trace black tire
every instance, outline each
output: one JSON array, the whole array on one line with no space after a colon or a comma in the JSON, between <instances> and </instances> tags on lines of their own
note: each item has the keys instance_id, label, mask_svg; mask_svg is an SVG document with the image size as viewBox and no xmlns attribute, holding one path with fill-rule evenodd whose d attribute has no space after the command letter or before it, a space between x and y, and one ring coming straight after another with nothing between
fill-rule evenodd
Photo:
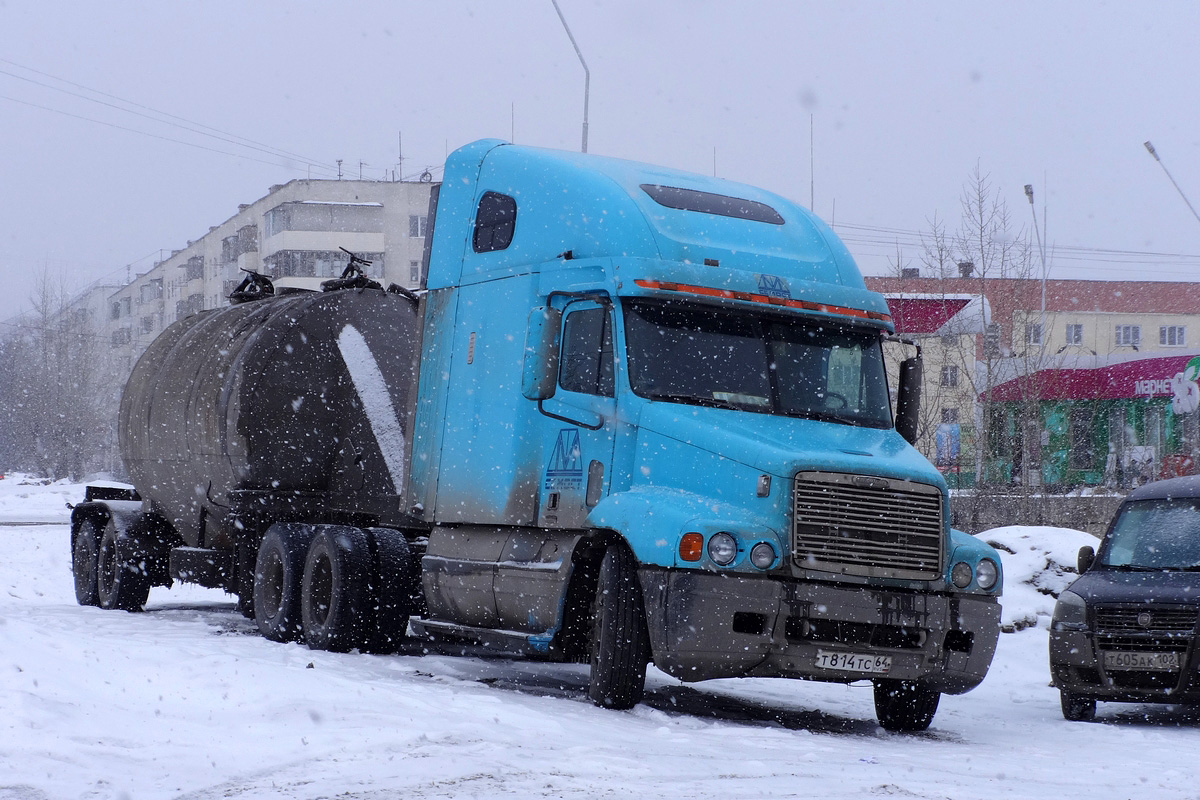
<instances>
[{"instance_id":1,"label":"black tire","mask_svg":"<svg viewBox=\"0 0 1200 800\"><path fill-rule=\"evenodd\" d=\"M877 717L880 724L885 730L896 732L917 732L926 730L930 725L938 708L940 697L940 692L919 682L881 679L874 682L874 699Z\"/></svg>"},{"instance_id":2,"label":"black tire","mask_svg":"<svg viewBox=\"0 0 1200 800\"><path fill-rule=\"evenodd\" d=\"M72 566L75 594L78 604L82 606L99 606L97 582L97 571L100 531L95 519L85 519L81 523L72 541Z\"/></svg>"},{"instance_id":3,"label":"black tire","mask_svg":"<svg viewBox=\"0 0 1200 800\"><path fill-rule=\"evenodd\" d=\"M301 615L305 641L311 649L342 652L365 646L373 626L370 580L371 564L368 533L358 528L328 525L319 526L310 546L305 564L301 592Z\"/></svg>"},{"instance_id":4,"label":"black tire","mask_svg":"<svg viewBox=\"0 0 1200 800\"><path fill-rule=\"evenodd\" d=\"M631 708L641 701L644 694L646 667L649 657L648 635L646 631L643 598L632 553L625 546L615 545L606 550L600 566L593 609L590 643L590 670L588 696L595 705L618 710Z\"/></svg>"},{"instance_id":5,"label":"black tire","mask_svg":"<svg viewBox=\"0 0 1200 800\"><path fill-rule=\"evenodd\" d=\"M315 532L311 525L280 523L268 528L259 547L254 569L252 606L254 619L261 634L269 640L281 642L295 641L301 639L301 587L307 550Z\"/></svg>"},{"instance_id":6,"label":"black tire","mask_svg":"<svg viewBox=\"0 0 1200 800\"><path fill-rule=\"evenodd\" d=\"M102 608L110 610L141 611L147 600L151 583L147 568L147 559L136 541L124 531L118 529L111 517L105 525L99 544L97 556L97 593L98 603Z\"/></svg>"},{"instance_id":7,"label":"black tire","mask_svg":"<svg viewBox=\"0 0 1200 800\"><path fill-rule=\"evenodd\" d=\"M1086 722L1094 720L1097 706L1097 701L1093 698L1079 696L1060 689L1060 701L1063 718L1069 721Z\"/></svg>"},{"instance_id":8,"label":"black tire","mask_svg":"<svg viewBox=\"0 0 1200 800\"><path fill-rule=\"evenodd\" d=\"M382 654L395 652L404 641L410 616L413 612L417 587L416 570L407 541L399 531L383 528L367 529L371 540L373 556L370 604L373 611L373 628L361 648L369 652Z\"/></svg>"}]
</instances>

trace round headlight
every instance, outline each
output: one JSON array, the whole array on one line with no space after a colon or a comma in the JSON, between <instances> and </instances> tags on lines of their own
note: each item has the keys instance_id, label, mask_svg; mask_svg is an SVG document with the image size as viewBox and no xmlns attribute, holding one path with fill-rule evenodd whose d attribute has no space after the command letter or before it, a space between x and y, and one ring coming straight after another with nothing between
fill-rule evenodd
<instances>
[{"instance_id":1,"label":"round headlight","mask_svg":"<svg viewBox=\"0 0 1200 800\"><path fill-rule=\"evenodd\" d=\"M727 566L733 562L737 554L737 542L731 534L720 531L709 538L707 549L709 558L716 564L720 566Z\"/></svg>"},{"instance_id":2,"label":"round headlight","mask_svg":"<svg viewBox=\"0 0 1200 800\"><path fill-rule=\"evenodd\" d=\"M752 547L750 554L750 560L753 565L760 569L767 569L774 563L776 556L774 549L768 542L759 542Z\"/></svg>"},{"instance_id":3,"label":"round headlight","mask_svg":"<svg viewBox=\"0 0 1200 800\"><path fill-rule=\"evenodd\" d=\"M970 585L973 575L970 565L965 562L957 562L953 567L951 573L951 578L954 585L959 588L965 588Z\"/></svg>"},{"instance_id":4,"label":"round headlight","mask_svg":"<svg viewBox=\"0 0 1200 800\"><path fill-rule=\"evenodd\" d=\"M986 591L993 588L997 581L999 573L997 566L991 559L982 559L978 564L976 568L976 580L978 587Z\"/></svg>"}]
</instances>

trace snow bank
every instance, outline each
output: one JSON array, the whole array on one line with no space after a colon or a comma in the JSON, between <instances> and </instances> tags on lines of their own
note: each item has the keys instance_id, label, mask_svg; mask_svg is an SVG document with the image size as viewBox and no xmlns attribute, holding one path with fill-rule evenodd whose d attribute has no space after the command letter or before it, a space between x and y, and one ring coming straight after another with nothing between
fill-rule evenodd
<instances>
[{"instance_id":1,"label":"snow bank","mask_svg":"<svg viewBox=\"0 0 1200 800\"><path fill-rule=\"evenodd\" d=\"M1096 546L1099 540L1091 534L1073 529L1042 526L1007 526L981 532L977 537L1000 551L1004 572L1002 625L1005 633L1035 626L1047 628L1058 594L1078 577L1076 567L1079 548L1085 545Z\"/></svg>"},{"instance_id":2,"label":"snow bank","mask_svg":"<svg viewBox=\"0 0 1200 800\"><path fill-rule=\"evenodd\" d=\"M62 480L54 482L20 473L10 473L0 477L0 523L41 523L69 521L70 513L67 503L77 503L83 501L85 486Z\"/></svg>"}]
</instances>

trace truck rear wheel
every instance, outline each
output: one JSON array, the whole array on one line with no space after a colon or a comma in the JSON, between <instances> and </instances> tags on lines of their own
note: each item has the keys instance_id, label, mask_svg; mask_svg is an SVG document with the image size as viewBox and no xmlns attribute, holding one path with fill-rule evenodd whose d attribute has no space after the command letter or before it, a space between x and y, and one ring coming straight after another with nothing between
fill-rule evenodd
<instances>
[{"instance_id":1,"label":"truck rear wheel","mask_svg":"<svg viewBox=\"0 0 1200 800\"><path fill-rule=\"evenodd\" d=\"M283 642L299 640L301 633L301 585L307 551L314 534L313 526L291 523L280 523L269 527L258 549L253 582L253 615L260 633L269 640Z\"/></svg>"},{"instance_id":2,"label":"truck rear wheel","mask_svg":"<svg viewBox=\"0 0 1200 800\"><path fill-rule=\"evenodd\" d=\"M113 610L140 611L147 601L150 588L150 579L146 566L146 556L141 553L136 541L125 532L118 529L111 517L107 522L100 540L97 555L97 596L99 605L104 609Z\"/></svg>"},{"instance_id":3,"label":"truck rear wheel","mask_svg":"<svg viewBox=\"0 0 1200 800\"><path fill-rule=\"evenodd\" d=\"M609 547L605 552L600 567L594 604L590 643L589 699L598 706L615 709L628 709L640 702L644 694L645 676L649 653L642 594L638 580L634 558L627 548L618 545Z\"/></svg>"},{"instance_id":4,"label":"truck rear wheel","mask_svg":"<svg viewBox=\"0 0 1200 800\"><path fill-rule=\"evenodd\" d=\"M75 594L78 604L82 606L99 606L99 599L97 582L98 557L100 533L97 523L92 519L84 519L75 535L72 546L72 566Z\"/></svg>"},{"instance_id":5,"label":"truck rear wheel","mask_svg":"<svg viewBox=\"0 0 1200 800\"><path fill-rule=\"evenodd\" d=\"M1097 701L1093 698L1079 696L1060 689L1060 702L1063 717L1069 721L1078 721L1085 722L1094 720L1097 706Z\"/></svg>"},{"instance_id":6,"label":"truck rear wheel","mask_svg":"<svg viewBox=\"0 0 1200 800\"><path fill-rule=\"evenodd\" d=\"M301 614L305 640L311 649L344 652L366 645L371 620L370 561L369 540L366 532L357 528L330 525L319 527L310 547L304 569L301 593Z\"/></svg>"},{"instance_id":7,"label":"truck rear wheel","mask_svg":"<svg viewBox=\"0 0 1200 800\"><path fill-rule=\"evenodd\" d=\"M897 732L917 732L926 730L931 724L939 704L940 692L919 682L910 681L881 679L874 682L874 699L877 717L880 724L885 730Z\"/></svg>"}]
</instances>

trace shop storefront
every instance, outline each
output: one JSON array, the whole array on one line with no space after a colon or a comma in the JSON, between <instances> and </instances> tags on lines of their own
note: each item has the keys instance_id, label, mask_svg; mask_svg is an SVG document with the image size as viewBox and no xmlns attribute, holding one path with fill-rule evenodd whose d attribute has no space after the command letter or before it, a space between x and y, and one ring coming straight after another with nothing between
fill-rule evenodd
<instances>
[{"instance_id":1,"label":"shop storefront","mask_svg":"<svg viewBox=\"0 0 1200 800\"><path fill-rule=\"evenodd\" d=\"M1200 402L1200 355L1190 353L1179 356L1125 359L1119 362L1082 367L1041 370L999 385L986 396L987 455L984 465L986 481L1058 488L1102 485L1125 488L1163 477L1197 473L1200 440L1198 425Z\"/></svg>"}]
</instances>

